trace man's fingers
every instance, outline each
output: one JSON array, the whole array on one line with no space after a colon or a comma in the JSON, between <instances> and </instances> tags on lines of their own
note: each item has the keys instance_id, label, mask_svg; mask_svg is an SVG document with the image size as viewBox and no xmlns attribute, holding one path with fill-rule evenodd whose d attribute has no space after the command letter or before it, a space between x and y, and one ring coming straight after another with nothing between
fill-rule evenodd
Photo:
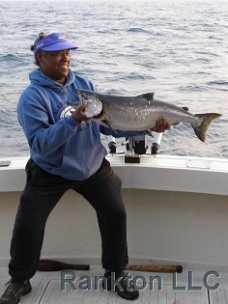
<instances>
[{"instance_id":1,"label":"man's fingers","mask_svg":"<svg viewBox=\"0 0 228 304\"><path fill-rule=\"evenodd\" d=\"M87 105L86 103L81 103L83 104L79 104L78 106L73 113L74 114L72 114L75 119L80 122L83 121L89 120L88 119L86 115L85 115L84 111Z\"/></svg>"},{"instance_id":2,"label":"man's fingers","mask_svg":"<svg viewBox=\"0 0 228 304\"><path fill-rule=\"evenodd\" d=\"M165 130L170 128L170 126L169 122L165 119L161 117L162 118L159 118L156 120L156 124L154 130L157 132L164 132Z\"/></svg>"}]
</instances>

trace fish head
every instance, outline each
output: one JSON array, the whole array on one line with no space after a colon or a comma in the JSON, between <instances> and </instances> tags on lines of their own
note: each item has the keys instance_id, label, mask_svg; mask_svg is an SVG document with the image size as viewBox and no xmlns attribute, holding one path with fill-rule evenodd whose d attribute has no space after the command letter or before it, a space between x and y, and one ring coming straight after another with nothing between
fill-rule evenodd
<instances>
[{"instance_id":1,"label":"fish head","mask_svg":"<svg viewBox=\"0 0 228 304\"><path fill-rule=\"evenodd\" d=\"M84 112L87 117L90 118L99 116L102 112L103 108L103 104L102 103L96 95L97 94L91 91L83 90L78 89L77 92L81 103L85 103L87 105Z\"/></svg>"},{"instance_id":2,"label":"fish head","mask_svg":"<svg viewBox=\"0 0 228 304\"><path fill-rule=\"evenodd\" d=\"M80 101L82 103L87 103L88 99L89 100L91 101L93 99L93 95L94 95L92 91L85 90L79 89L77 89L77 93Z\"/></svg>"}]
</instances>

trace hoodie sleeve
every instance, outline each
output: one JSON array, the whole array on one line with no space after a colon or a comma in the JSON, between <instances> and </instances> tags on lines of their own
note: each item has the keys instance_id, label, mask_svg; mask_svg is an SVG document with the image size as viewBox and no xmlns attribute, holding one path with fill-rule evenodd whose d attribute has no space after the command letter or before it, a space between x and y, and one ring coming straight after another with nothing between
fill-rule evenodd
<instances>
[{"instance_id":1,"label":"hoodie sleeve","mask_svg":"<svg viewBox=\"0 0 228 304\"><path fill-rule=\"evenodd\" d=\"M70 139L72 136L81 131L81 124L74 119L73 117L69 117L62 120L55 122L52 113L51 107L47 100L41 96L42 95L32 88L28 88L22 95L19 101L17 109L19 122L23 129L31 150L36 153L43 154L47 154L52 152L56 150Z\"/></svg>"}]
</instances>

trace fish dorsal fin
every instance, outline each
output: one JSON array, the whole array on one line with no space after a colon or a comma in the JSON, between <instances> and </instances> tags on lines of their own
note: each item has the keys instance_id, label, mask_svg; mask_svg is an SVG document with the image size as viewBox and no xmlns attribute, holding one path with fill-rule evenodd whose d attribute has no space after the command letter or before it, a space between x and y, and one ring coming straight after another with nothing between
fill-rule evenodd
<instances>
[{"instance_id":1,"label":"fish dorsal fin","mask_svg":"<svg viewBox=\"0 0 228 304\"><path fill-rule=\"evenodd\" d=\"M144 93L146 94L138 95L137 98L142 98L148 100L153 100L154 96L154 93Z\"/></svg>"}]
</instances>

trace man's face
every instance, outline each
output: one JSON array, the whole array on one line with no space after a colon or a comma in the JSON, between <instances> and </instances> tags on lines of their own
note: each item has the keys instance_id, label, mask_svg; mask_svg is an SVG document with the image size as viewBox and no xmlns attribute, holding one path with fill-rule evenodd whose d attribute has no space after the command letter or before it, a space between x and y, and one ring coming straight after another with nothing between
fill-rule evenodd
<instances>
[{"instance_id":1,"label":"man's face","mask_svg":"<svg viewBox=\"0 0 228 304\"><path fill-rule=\"evenodd\" d=\"M39 53L37 55L41 70L49 77L55 81L59 83L64 84L69 71L70 57L70 50L63 50L59 51L42 51Z\"/></svg>"}]
</instances>

